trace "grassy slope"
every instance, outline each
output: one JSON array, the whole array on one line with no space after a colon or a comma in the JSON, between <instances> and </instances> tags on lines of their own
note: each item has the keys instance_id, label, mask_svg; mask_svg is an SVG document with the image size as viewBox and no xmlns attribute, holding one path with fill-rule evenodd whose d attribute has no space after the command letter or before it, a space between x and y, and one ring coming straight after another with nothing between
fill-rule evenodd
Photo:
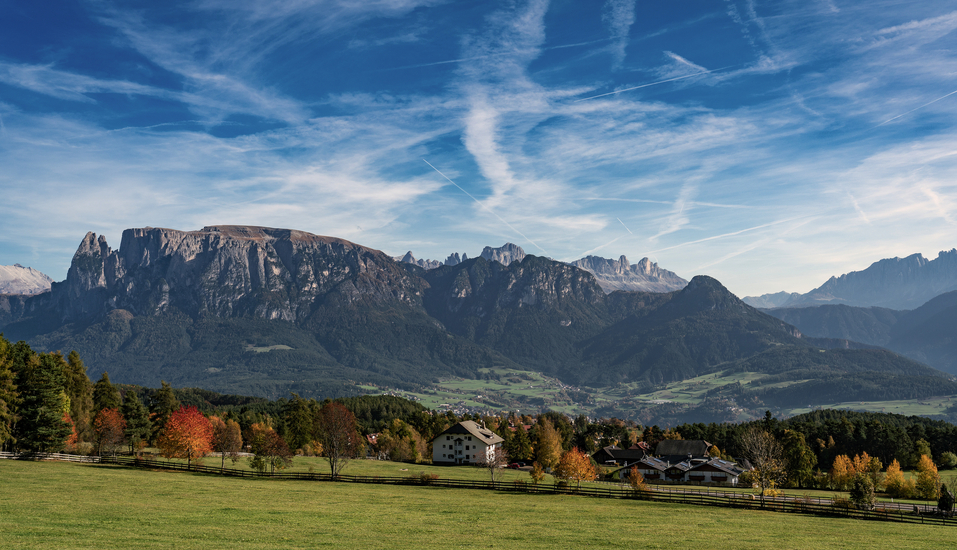
<instances>
[{"instance_id":1,"label":"grassy slope","mask_svg":"<svg viewBox=\"0 0 957 550\"><path fill-rule=\"evenodd\" d=\"M890 539L896 549L936 548L952 534L940 527L834 519L751 511L561 496L528 495L418 487L403 487L225 478L72 464L0 461L4 498L0 502L4 527L0 532L0 547L9 548L319 548L581 548L602 546L628 548L739 548L780 550L789 548L844 549L881 547Z\"/></svg>"}]
</instances>

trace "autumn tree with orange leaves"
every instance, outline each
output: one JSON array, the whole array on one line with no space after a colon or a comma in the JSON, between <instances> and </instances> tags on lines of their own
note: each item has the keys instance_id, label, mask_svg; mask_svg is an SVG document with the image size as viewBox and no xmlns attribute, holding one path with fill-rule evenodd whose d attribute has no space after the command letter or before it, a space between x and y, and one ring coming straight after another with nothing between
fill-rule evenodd
<instances>
[{"instance_id":1,"label":"autumn tree with orange leaves","mask_svg":"<svg viewBox=\"0 0 957 550\"><path fill-rule=\"evenodd\" d=\"M124 441L126 425L126 421L117 408L105 408L98 412L94 420L94 435L98 454L102 455L104 451L115 456L117 449Z\"/></svg>"},{"instance_id":2,"label":"autumn tree with orange leaves","mask_svg":"<svg viewBox=\"0 0 957 550\"><path fill-rule=\"evenodd\" d=\"M579 489L581 482L595 480L598 476L598 469L592 461L590 456L576 448L562 454L553 473L556 477L569 481L576 481Z\"/></svg>"},{"instance_id":3,"label":"autumn tree with orange leaves","mask_svg":"<svg viewBox=\"0 0 957 550\"><path fill-rule=\"evenodd\" d=\"M183 406L171 414L157 442L163 456L169 458L186 458L190 467L192 458L202 458L212 450L213 430L210 420L201 414L195 406L187 407Z\"/></svg>"}]
</instances>

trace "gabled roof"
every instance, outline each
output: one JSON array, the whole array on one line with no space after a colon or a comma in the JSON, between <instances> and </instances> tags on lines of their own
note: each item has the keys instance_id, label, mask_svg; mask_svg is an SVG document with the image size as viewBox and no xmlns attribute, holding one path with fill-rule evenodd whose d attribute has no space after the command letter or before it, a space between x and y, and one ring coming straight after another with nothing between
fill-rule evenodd
<instances>
[{"instance_id":1,"label":"gabled roof","mask_svg":"<svg viewBox=\"0 0 957 550\"><path fill-rule=\"evenodd\" d=\"M473 421L463 421L456 424L439 434L436 438L446 435L471 435L487 445L492 445L497 443L504 442L503 438L496 434L491 430L484 427Z\"/></svg>"},{"instance_id":2,"label":"gabled roof","mask_svg":"<svg viewBox=\"0 0 957 550\"><path fill-rule=\"evenodd\" d=\"M595 453L591 456L599 463L609 460L632 462L640 460L646 456L645 452L642 449L633 447L629 449L622 449L615 446L606 446Z\"/></svg>"},{"instance_id":3,"label":"gabled roof","mask_svg":"<svg viewBox=\"0 0 957 550\"><path fill-rule=\"evenodd\" d=\"M706 456L712 445L706 441L702 440L664 440L659 442L655 451L657 456L677 456L686 457L690 455L694 457L699 457Z\"/></svg>"}]
</instances>

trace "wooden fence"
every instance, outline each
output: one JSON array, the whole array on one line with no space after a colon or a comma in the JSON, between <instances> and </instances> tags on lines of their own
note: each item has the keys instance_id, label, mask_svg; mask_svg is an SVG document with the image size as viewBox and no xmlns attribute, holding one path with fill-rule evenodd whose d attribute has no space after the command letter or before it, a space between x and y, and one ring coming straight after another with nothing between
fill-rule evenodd
<instances>
[{"instance_id":1,"label":"wooden fence","mask_svg":"<svg viewBox=\"0 0 957 550\"><path fill-rule=\"evenodd\" d=\"M586 483L581 486L558 484L533 484L522 480L497 482L439 478L428 474L402 476L373 476L341 475L334 477L330 474L311 472L262 472L151 459L121 456L89 457L56 454L14 455L10 453L0 453L0 458L42 459L100 463L152 469L179 470L233 477L270 478L287 480L316 481L437 487L545 494L575 495L596 498L608 498L749 509L824 516L949 526L957 526L957 517L936 512L932 507L881 503L873 510L859 510L822 499L783 497L767 497L764 502L754 495L729 493L720 491L703 491L654 487L639 492L623 485L604 483Z\"/></svg>"}]
</instances>

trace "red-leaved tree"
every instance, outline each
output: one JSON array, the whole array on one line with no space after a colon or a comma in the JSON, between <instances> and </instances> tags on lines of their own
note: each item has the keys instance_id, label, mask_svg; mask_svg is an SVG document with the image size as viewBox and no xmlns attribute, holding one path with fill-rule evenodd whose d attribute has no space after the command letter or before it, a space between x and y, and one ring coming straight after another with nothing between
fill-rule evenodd
<instances>
[{"instance_id":1,"label":"red-leaved tree","mask_svg":"<svg viewBox=\"0 0 957 550\"><path fill-rule=\"evenodd\" d=\"M107 408L99 411L96 415L94 422L94 435L97 448L97 454L102 455L104 451L115 456L117 448L122 445L125 435L126 421L117 408Z\"/></svg>"},{"instance_id":2,"label":"red-leaved tree","mask_svg":"<svg viewBox=\"0 0 957 550\"><path fill-rule=\"evenodd\" d=\"M169 458L186 458L190 467L192 458L201 458L212 450L213 429L209 420L193 406L187 407L183 406L171 414L157 442L163 456Z\"/></svg>"}]
</instances>

